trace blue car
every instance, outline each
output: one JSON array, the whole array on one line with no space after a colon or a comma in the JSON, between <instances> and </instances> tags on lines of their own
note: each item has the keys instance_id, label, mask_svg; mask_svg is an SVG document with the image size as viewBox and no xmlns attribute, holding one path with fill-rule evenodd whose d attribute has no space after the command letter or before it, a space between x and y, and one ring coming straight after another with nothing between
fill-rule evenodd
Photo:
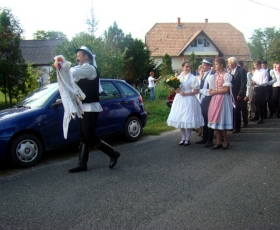
<instances>
[{"instance_id":1,"label":"blue car","mask_svg":"<svg viewBox=\"0 0 280 230\"><path fill-rule=\"evenodd\" d=\"M72 119L69 124L68 135L67 139L64 139L62 126L63 120L64 110L58 89L58 83L53 83L42 87L35 91L24 99L13 108L0 111L0 157L9 157L17 166L26 167L33 166L41 160L43 152L70 144L79 141L78 132L78 121ZM123 134L130 141L137 141L141 135L143 127L146 125L147 117L142 98L138 91L124 81L115 79L100 79L103 91L100 95L100 103L103 109L99 114L97 130L97 135L101 137L118 134Z\"/></svg>"}]
</instances>

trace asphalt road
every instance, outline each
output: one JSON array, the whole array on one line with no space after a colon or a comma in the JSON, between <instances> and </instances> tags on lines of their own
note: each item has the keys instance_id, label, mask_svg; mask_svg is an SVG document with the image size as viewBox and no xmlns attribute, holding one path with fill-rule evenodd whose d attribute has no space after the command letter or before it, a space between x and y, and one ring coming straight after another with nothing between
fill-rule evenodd
<instances>
[{"instance_id":1,"label":"asphalt road","mask_svg":"<svg viewBox=\"0 0 280 230\"><path fill-rule=\"evenodd\" d=\"M27 229L112 229L195 229L252 229L269 230L280 229L280 158L279 143L280 119L267 119L264 124L259 125L252 123L238 134L229 134L230 146L228 150L216 150L206 149L194 143L199 137L193 132L190 146L177 146L180 139L180 134L178 130L165 133L159 136L151 136L143 138L137 142L116 146L122 154L116 167L112 170L108 169L109 158L99 151L91 152L88 165L88 171L71 175L66 170L77 164L77 158L73 154L63 159L44 162L33 168L12 171L0 175L0 229L6 230Z\"/></svg>"}]
</instances>

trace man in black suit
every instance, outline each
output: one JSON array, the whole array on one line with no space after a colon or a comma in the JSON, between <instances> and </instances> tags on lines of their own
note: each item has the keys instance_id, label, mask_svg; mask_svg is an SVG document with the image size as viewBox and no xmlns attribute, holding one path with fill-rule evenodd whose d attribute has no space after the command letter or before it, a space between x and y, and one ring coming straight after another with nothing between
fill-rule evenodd
<instances>
[{"instance_id":1,"label":"man in black suit","mask_svg":"<svg viewBox=\"0 0 280 230\"><path fill-rule=\"evenodd\" d=\"M238 66L238 61L235 57L231 57L227 60L228 62L228 67L230 68L230 72L232 76L232 91L233 97L235 101L235 107L233 113L233 117L234 121L233 122L234 126L233 133L239 133L241 128L241 111L243 106L244 98L246 94L247 74L245 69L240 66Z\"/></svg>"}]
</instances>

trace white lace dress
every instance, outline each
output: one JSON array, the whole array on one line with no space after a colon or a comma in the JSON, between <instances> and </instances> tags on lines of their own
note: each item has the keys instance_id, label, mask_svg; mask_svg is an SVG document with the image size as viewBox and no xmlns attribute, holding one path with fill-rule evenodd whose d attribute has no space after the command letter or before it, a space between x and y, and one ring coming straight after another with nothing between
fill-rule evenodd
<instances>
[{"instance_id":1,"label":"white lace dress","mask_svg":"<svg viewBox=\"0 0 280 230\"><path fill-rule=\"evenodd\" d=\"M174 99L169 116L167 120L167 125L172 126L176 128L199 128L204 125L204 121L201 110L201 107L197 98L196 95L188 96L181 96L180 93L177 93ZM184 75L182 72L178 77L182 83L181 88L185 93L190 92L194 89L199 89L200 87L197 77L189 73L190 74Z\"/></svg>"}]
</instances>

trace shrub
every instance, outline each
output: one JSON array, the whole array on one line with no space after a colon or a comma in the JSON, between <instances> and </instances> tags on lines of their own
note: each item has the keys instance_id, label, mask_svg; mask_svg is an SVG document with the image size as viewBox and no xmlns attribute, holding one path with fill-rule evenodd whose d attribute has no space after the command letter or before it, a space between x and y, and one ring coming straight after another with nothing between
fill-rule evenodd
<instances>
[{"instance_id":1,"label":"shrub","mask_svg":"<svg viewBox=\"0 0 280 230\"><path fill-rule=\"evenodd\" d=\"M155 99L166 99L170 93L170 88L164 83L164 79L168 78L174 75L172 74L168 74L170 75L163 76L162 79L161 79L156 83L155 90Z\"/></svg>"}]
</instances>

